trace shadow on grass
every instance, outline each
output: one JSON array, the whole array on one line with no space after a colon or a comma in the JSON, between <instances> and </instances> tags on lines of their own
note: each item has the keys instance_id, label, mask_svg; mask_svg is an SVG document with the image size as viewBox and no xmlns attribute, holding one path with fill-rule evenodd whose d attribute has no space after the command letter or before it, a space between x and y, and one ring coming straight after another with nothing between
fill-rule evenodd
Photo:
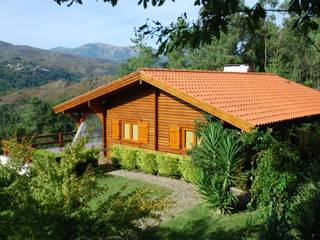
<instances>
[{"instance_id":1,"label":"shadow on grass","mask_svg":"<svg viewBox=\"0 0 320 240\"><path fill-rule=\"evenodd\" d=\"M249 238L253 239L257 239L260 234L261 230L261 226L256 225L235 229L226 229L222 227L218 227L213 230L208 222L204 219L199 219L189 224L189 226L182 229L178 229L169 227L162 227L150 229L146 230L142 235L141 239L145 239L161 240L165 239L169 240L173 239L178 240L198 239L196 240L209 239L219 240L234 239L236 240L241 239L245 239Z\"/></svg>"},{"instance_id":2,"label":"shadow on grass","mask_svg":"<svg viewBox=\"0 0 320 240\"><path fill-rule=\"evenodd\" d=\"M197 219L185 225L180 229L179 226L170 226L166 227L162 226L146 230L143 234L142 239L147 240L194 240L192 239L199 240L209 239L216 240L224 240L253 239L258 239L261 231L261 226L257 225L245 226L231 229L224 225L217 219L213 222L206 219Z\"/></svg>"},{"instance_id":3,"label":"shadow on grass","mask_svg":"<svg viewBox=\"0 0 320 240\"><path fill-rule=\"evenodd\" d=\"M111 164L101 164L103 165L99 165L95 167L94 168L94 172L96 176L99 176L104 175L109 172L116 170L118 170L121 168L118 168Z\"/></svg>"}]
</instances>

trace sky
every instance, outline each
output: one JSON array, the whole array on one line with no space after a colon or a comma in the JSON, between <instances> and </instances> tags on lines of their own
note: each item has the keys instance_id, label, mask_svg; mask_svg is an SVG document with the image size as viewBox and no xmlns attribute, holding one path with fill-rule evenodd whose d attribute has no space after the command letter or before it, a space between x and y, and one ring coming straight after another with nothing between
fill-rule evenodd
<instances>
[{"instance_id":1,"label":"sky","mask_svg":"<svg viewBox=\"0 0 320 240\"><path fill-rule=\"evenodd\" d=\"M68 47L77 47L86 43L94 43L98 42L107 43L120 46L128 46L133 44L130 39L134 37L134 27L138 27L144 24L147 19L154 20L158 20L164 24L168 24L177 19L183 12L187 13L189 19L196 19L198 14L198 9L193 6L194 0L178 0L174 3L168 1L163 7L151 7L146 10L141 6L137 5L138 0L120 0L117 6L113 8L110 4L103 3L103 0L85 0L83 5L74 4L70 7L57 5L53 0L0 0L0 40L15 44L26 45L47 49L59 46ZM149 44L155 47L155 41L150 39ZM255 0L248 0L249 4Z\"/></svg>"}]
</instances>

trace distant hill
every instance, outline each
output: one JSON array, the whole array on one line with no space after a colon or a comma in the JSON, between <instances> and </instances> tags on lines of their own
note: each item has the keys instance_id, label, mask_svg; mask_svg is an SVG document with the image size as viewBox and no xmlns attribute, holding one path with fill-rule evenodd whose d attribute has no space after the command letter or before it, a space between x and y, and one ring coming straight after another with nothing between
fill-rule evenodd
<instances>
[{"instance_id":1,"label":"distant hill","mask_svg":"<svg viewBox=\"0 0 320 240\"><path fill-rule=\"evenodd\" d=\"M23 107L26 101L27 100L33 97L38 97L39 99L47 101L52 104L57 104L77 96L83 93L93 89L107 83L111 82L114 79L111 77L99 77L92 79L85 79L80 82L74 83L70 83L64 80L60 80L51 82L38 87L33 87L31 88L12 91L4 95L0 95L0 106L8 104L13 105L17 104Z\"/></svg>"},{"instance_id":2,"label":"distant hill","mask_svg":"<svg viewBox=\"0 0 320 240\"><path fill-rule=\"evenodd\" d=\"M15 89L19 89L40 86L47 83L58 80L65 80L68 82L74 82L84 78L107 75L115 75L118 65L115 61L110 60L76 56L69 54L54 52L28 46L14 45L6 42L0 41L0 92Z\"/></svg>"},{"instance_id":3,"label":"distant hill","mask_svg":"<svg viewBox=\"0 0 320 240\"><path fill-rule=\"evenodd\" d=\"M124 47L116 46L108 44L100 43L89 43L76 48L55 47L57 48L49 49L53 52L65 53L70 54L77 56L89 57L102 59L106 59L118 62L122 62L138 54L137 50L135 50L130 47Z\"/></svg>"}]
</instances>

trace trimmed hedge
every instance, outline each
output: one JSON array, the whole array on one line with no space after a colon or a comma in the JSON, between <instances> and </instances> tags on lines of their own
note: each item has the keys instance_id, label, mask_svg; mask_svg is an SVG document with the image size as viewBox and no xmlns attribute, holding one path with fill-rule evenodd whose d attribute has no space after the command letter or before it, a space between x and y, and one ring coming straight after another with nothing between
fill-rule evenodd
<instances>
[{"instance_id":1,"label":"trimmed hedge","mask_svg":"<svg viewBox=\"0 0 320 240\"><path fill-rule=\"evenodd\" d=\"M180 160L178 164L178 168L183 178L187 181L194 183L196 183L198 178L201 173L201 169L195 166L194 165L189 157L183 156Z\"/></svg>"},{"instance_id":2,"label":"trimmed hedge","mask_svg":"<svg viewBox=\"0 0 320 240\"><path fill-rule=\"evenodd\" d=\"M154 152L148 151L143 151L139 149L139 151L137 151L137 160L138 168L142 170L143 172L152 174L156 174L158 169L156 158L156 154Z\"/></svg>"},{"instance_id":3,"label":"trimmed hedge","mask_svg":"<svg viewBox=\"0 0 320 240\"><path fill-rule=\"evenodd\" d=\"M178 164L180 157L179 155L167 154L157 154L156 161L157 159L158 169L158 174L163 176L180 177L181 175L178 169Z\"/></svg>"},{"instance_id":4,"label":"trimmed hedge","mask_svg":"<svg viewBox=\"0 0 320 240\"><path fill-rule=\"evenodd\" d=\"M134 170L139 170L149 174L157 174L159 175L177 178L177 177L181 177L187 181L194 183L196 178L200 172L200 169L195 167L192 163L191 158L187 156L183 156L176 154L166 153L149 150L122 145L115 144L110 147L110 155L113 165L120 166L125 169Z\"/></svg>"}]
</instances>

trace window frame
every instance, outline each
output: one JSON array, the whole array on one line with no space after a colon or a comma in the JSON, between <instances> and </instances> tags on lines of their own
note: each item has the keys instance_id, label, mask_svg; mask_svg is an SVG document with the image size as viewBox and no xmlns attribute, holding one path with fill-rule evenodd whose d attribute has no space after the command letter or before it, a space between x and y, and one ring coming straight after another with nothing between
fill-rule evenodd
<instances>
[{"instance_id":1,"label":"window frame","mask_svg":"<svg viewBox=\"0 0 320 240\"><path fill-rule=\"evenodd\" d=\"M120 138L122 142L137 143L139 143L139 122L137 121L125 120L121 120L120 123L121 130L121 134ZM125 128L125 124L129 124L130 128L129 133L129 139L125 138L124 137ZM137 140L134 140L133 137L133 125L137 125Z\"/></svg>"},{"instance_id":2,"label":"window frame","mask_svg":"<svg viewBox=\"0 0 320 240\"><path fill-rule=\"evenodd\" d=\"M190 127L181 127L181 133L180 131L181 137L181 150L186 151L190 150L192 148L187 148L186 145L186 132L189 131L193 132L193 137L192 146L198 145L197 144L197 138L196 133L194 128Z\"/></svg>"}]
</instances>

